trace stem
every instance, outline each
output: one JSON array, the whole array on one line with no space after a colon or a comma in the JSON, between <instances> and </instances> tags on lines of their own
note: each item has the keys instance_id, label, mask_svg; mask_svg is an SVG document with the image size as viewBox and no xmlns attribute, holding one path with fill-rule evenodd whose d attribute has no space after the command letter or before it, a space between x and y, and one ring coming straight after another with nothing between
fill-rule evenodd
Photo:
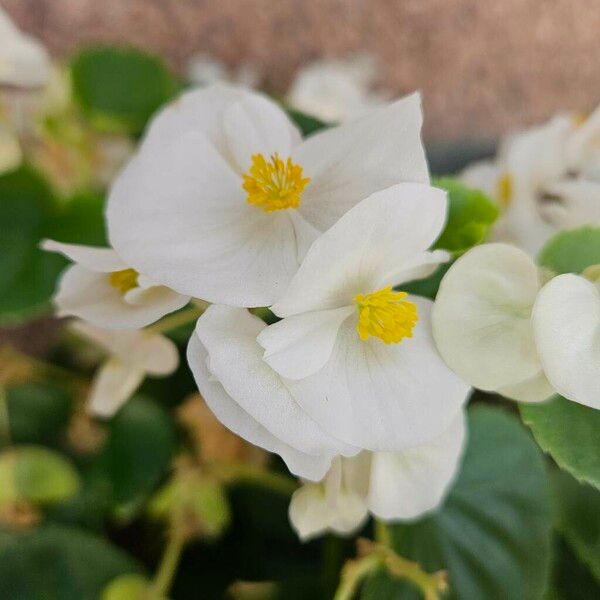
<instances>
[{"instance_id":1,"label":"stem","mask_svg":"<svg viewBox=\"0 0 600 600\"><path fill-rule=\"evenodd\" d=\"M364 577L381 565L381 558L376 554L372 554L360 559L348 562L342 571L340 584L334 596L333 600L350 600L354 597L357 590Z\"/></svg>"},{"instance_id":2,"label":"stem","mask_svg":"<svg viewBox=\"0 0 600 600\"><path fill-rule=\"evenodd\" d=\"M389 529L386 523L378 519L374 519L375 538L376 542L382 546L391 547L391 542Z\"/></svg>"},{"instance_id":3,"label":"stem","mask_svg":"<svg viewBox=\"0 0 600 600\"><path fill-rule=\"evenodd\" d=\"M176 526L171 528L171 532L152 585L152 591L157 600L168 596L179 562L185 542L185 538L180 527Z\"/></svg>"},{"instance_id":4,"label":"stem","mask_svg":"<svg viewBox=\"0 0 600 600\"><path fill-rule=\"evenodd\" d=\"M172 330L196 320L202 315L206 307L197 305L193 305L181 311L166 317L160 321L146 328L146 331L157 333L163 333Z\"/></svg>"},{"instance_id":5,"label":"stem","mask_svg":"<svg viewBox=\"0 0 600 600\"><path fill-rule=\"evenodd\" d=\"M4 385L0 384L0 429L2 442L4 447L10 447L12 442L11 439L10 422L6 390Z\"/></svg>"}]
</instances>

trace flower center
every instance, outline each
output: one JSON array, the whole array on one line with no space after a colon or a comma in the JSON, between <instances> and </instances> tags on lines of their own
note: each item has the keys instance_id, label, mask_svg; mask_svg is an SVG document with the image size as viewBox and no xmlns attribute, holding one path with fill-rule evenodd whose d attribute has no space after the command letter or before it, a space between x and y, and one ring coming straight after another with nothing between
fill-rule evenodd
<instances>
[{"instance_id":1,"label":"flower center","mask_svg":"<svg viewBox=\"0 0 600 600\"><path fill-rule=\"evenodd\" d=\"M131 268L113 272L109 276L109 282L111 286L119 290L123 295L138 285L138 272Z\"/></svg>"},{"instance_id":2,"label":"flower center","mask_svg":"<svg viewBox=\"0 0 600 600\"><path fill-rule=\"evenodd\" d=\"M247 199L248 203L258 206L267 212L290 208L295 208L299 206L302 192L306 185L310 182L310 178L303 177L303 171L301 166L293 163L290 157L284 162L275 152L268 162L261 153L252 156L252 164L248 173L243 175L243 188L248 194Z\"/></svg>"},{"instance_id":3,"label":"flower center","mask_svg":"<svg viewBox=\"0 0 600 600\"><path fill-rule=\"evenodd\" d=\"M512 200L513 188L511 176L507 172L499 178L497 185L497 190L496 190L499 202L503 208L507 208L510 204Z\"/></svg>"},{"instance_id":4,"label":"flower center","mask_svg":"<svg viewBox=\"0 0 600 600\"><path fill-rule=\"evenodd\" d=\"M405 300L407 293L393 291L389 286L380 290L365 295L361 294L357 295L354 300L358 307L359 319L358 317L357 331L361 340L365 341L371 336L377 337L387 344L394 343L399 343L406 337L412 337L413 328L418 320L417 306L412 302Z\"/></svg>"}]
</instances>

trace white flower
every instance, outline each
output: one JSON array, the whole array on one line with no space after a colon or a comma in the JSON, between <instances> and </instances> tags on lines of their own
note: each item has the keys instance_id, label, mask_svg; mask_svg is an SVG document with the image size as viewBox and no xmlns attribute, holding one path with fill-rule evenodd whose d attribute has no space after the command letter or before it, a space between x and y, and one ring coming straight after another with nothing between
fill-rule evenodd
<instances>
[{"instance_id":1,"label":"white flower","mask_svg":"<svg viewBox=\"0 0 600 600\"><path fill-rule=\"evenodd\" d=\"M45 84L49 76L50 68L50 60L46 49L35 39L19 30L12 21L6 11L0 7L0 85L7 85L19 87L37 87Z\"/></svg>"},{"instance_id":2,"label":"white flower","mask_svg":"<svg viewBox=\"0 0 600 600\"><path fill-rule=\"evenodd\" d=\"M436 351L430 328L431 300L391 290L394 286L429 275L448 255L442 251L428 251L445 224L447 202L445 192L427 185L406 183L375 193L348 212L313 244L287 290L271 310L284 319L260 332L257 340L265 348L264 360L283 377L297 402L325 431L349 444L373 451L394 451L423 443L435 437L448 427L468 394L468 386L447 368Z\"/></svg>"},{"instance_id":3,"label":"white flower","mask_svg":"<svg viewBox=\"0 0 600 600\"><path fill-rule=\"evenodd\" d=\"M200 392L209 407L220 421L235 433L253 444L280 455L292 473L315 482L322 479L329 468L332 458L339 454L353 455L359 451L326 434L298 405L282 378L261 359L263 351L255 338L266 326L264 322L244 309L212 304L198 320L196 330L189 343L187 358Z\"/></svg>"},{"instance_id":4,"label":"white flower","mask_svg":"<svg viewBox=\"0 0 600 600\"><path fill-rule=\"evenodd\" d=\"M58 316L77 316L99 327L110 329L137 329L150 324L167 314L183 307L189 302L189 298L178 294L163 286L156 284L124 263L113 249L108 248L92 247L74 244L66 244L47 239L42 244L43 249L62 253L76 263L66 269L60 280L58 290L54 298Z\"/></svg>"},{"instance_id":5,"label":"white flower","mask_svg":"<svg viewBox=\"0 0 600 600\"><path fill-rule=\"evenodd\" d=\"M21 164L22 158L22 150L18 138L9 130L0 124L0 175L15 169Z\"/></svg>"},{"instance_id":6,"label":"white flower","mask_svg":"<svg viewBox=\"0 0 600 600\"><path fill-rule=\"evenodd\" d=\"M512 241L533 255L537 253L546 241L557 231L577 227L587 223L600 223L600 107L583 123L576 115L559 115L542 125L508 137L502 144L497 159L473 164L463 172L462 179L469 185L480 188L496 200L502 211L502 216L494 230L494 239Z\"/></svg>"},{"instance_id":7,"label":"white flower","mask_svg":"<svg viewBox=\"0 0 600 600\"><path fill-rule=\"evenodd\" d=\"M564 274L554 278L545 285L538 295L533 310L533 324L536 342L540 359L549 380L556 390L564 397L589 407L600 409L600 290L597 283L590 281L584 277L572 274Z\"/></svg>"},{"instance_id":8,"label":"white flower","mask_svg":"<svg viewBox=\"0 0 600 600\"><path fill-rule=\"evenodd\" d=\"M532 309L538 292L542 284L542 274L530 257L523 250L504 244L487 244L474 248L457 260L442 280L432 313L433 331L437 347L448 366L469 383L479 389L498 392L513 399L532 402L542 401L554 393L545 376L536 347L531 319Z\"/></svg>"},{"instance_id":9,"label":"white flower","mask_svg":"<svg viewBox=\"0 0 600 600\"><path fill-rule=\"evenodd\" d=\"M294 108L327 122L338 122L361 115L383 103L385 97L372 91L376 70L372 57L365 55L359 55L343 59L334 59L315 61L299 70L286 98L288 103Z\"/></svg>"},{"instance_id":10,"label":"white flower","mask_svg":"<svg viewBox=\"0 0 600 600\"><path fill-rule=\"evenodd\" d=\"M365 117L311 136L305 142L282 110L264 96L237 88L218 85L185 94L154 118L139 153L117 179L110 195L107 214L110 241L121 257L136 270L182 294L214 302L238 306L265 306L273 303L289 283L305 253L318 234L336 222L342 214L371 193L402 181L428 183L428 171L420 136L422 118L418 94L376 110Z\"/></svg>"},{"instance_id":11,"label":"white flower","mask_svg":"<svg viewBox=\"0 0 600 600\"><path fill-rule=\"evenodd\" d=\"M398 453L376 453L364 452L353 458L336 457L325 478L319 483L306 482L293 494L289 509L290 521L302 540L307 540L329 531L344 535L353 533L363 525L369 513L384 521L409 520L417 518L439 506L446 494L458 470L465 439L464 417L461 413L444 433L428 444L408 449Z\"/></svg>"},{"instance_id":12,"label":"white flower","mask_svg":"<svg viewBox=\"0 0 600 600\"><path fill-rule=\"evenodd\" d=\"M255 66L249 63L244 63L235 69L229 69L225 63L212 56L201 53L192 56L188 62L186 68L187 77L190 82L197 85L205 86L220 82L227 82L251 88L255 88L259 80L259 75Z\"/></svg>"},{"instance_id":13,"label":"white flower","mask_svg":"<svg viewBox=\"0 0 600 600\"><path fill-rule=\"evenodd\" d=\"M178 352L174 343L167 338L144 330L130 331L120 331L101 329L82 321L72 323L71 328L77 333L85 337L107 352L108 357L97 372L92 383L89 400L89 411L98 416L109 417L116 413L135 391L147 375L165 377L176 370L179 360Z\"/></svg>"}]
</instances>

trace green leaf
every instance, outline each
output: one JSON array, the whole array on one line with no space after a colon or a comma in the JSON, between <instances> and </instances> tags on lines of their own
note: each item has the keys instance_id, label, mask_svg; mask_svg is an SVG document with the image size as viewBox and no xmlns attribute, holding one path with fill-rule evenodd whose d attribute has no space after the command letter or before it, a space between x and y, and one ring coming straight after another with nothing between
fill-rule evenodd
<instances>
[{"instance_id":1,"label":"green leaf","mask_svg":"<svg viewBox=\"0 0 600 600\"><path fill-rule=\"evenodd\" d=\"M56 277L67 262L62 257L42 251L38 247L40 241L46 234L47 228L57 210L55 201L49 188L41 177L31 168L26 166L0 177L0 290L0 324L14 324L48 309L50 296L54 290Z\"/></svg>"},{"instance_id":2,"label":"green leaf","mask_svg":"<svg viewBox=\"0 0 600 600\"><path fill-rule=\"evenodd\" d=\"M52 445L57 444L67 425L70 417L72 403L69 395L64 389L44 384L30 382L8 388L7 395L10 429L12 441L18 444L37 444Z\"/></svg>"},{"instance_id":3,"label":"green leaf","mask_svg":"<svg viewBox=\"0 0 600 600\"><path fill-rule=\"evenodd\" d=\"M498 216L498 210L491 200L480 190L469 188L455 179L449 178L441 178L432 180L434 185L447 191L449 203L447 224L436 244L435 248L445 249L459 255L476 245L483 242L490 228Z\"/></svg>"},{"instance_id":4,"label":"green leaf","mask_svg":"<svg viewBox=\"0 0 600 600\"><path fill-rule=\"evenodd\" d=\"M530 427L535 438L541 448L550 454L559 466L573 475L577 479L588 483L600 489L600 412L557 396L547 401L539 404L520 404L520 411L524 422Z\"/></svg>"},{"instance_id":5,"label":"green leaf","mask_svg":"<svg viewBox=\"0 0 600 600\"><path fill-rule=\"evenodd\" d=\"M138 574L126 574L118 577L109 584L105 589L102 594L101 600L140 600L149 595L151 584L146 578ZM162 600L154 594L153 600Z\"/></svg>"},{"instance_id":6,"label":"green leaf","mask_svg":"<svg viewBox=\"0 0 600 600\"><path fill-rule=\"evenodd\" d=\"M581 560L590 570L600 583L600 492L592 487L578 482L565 472L557 471L553 474L553 487L557 512L557 520L556 527Z\"/></svg>"},{"instance_id":7,"label":"green leaf","mask_svg":"<svg viewBox=\"0 0 600 600\"><path fill-rule=\"evenodd\" d=\"M161 407L149 400L141 397L135 397L129 401L110 422L110 435L93 464L94 477L105 481L110 484L114 502L125 516L150 494L168 469L175 447L175 435L173 425L167 414Z\"/></svg>"},{"instance_id":8,"label":"green leaf","mask_svg":"<svg viewBox=\"0 0 600 600\"><path fill-rule=\"evenodd\" d=\"M586 268L592 265L600 264L600 227L585 226L577 229L560 232L551 238L542 249L538 257L538 263L558 274L569 273L580 273Z\"/></svg>"},{"instance_id":9,"label":"green leaf","mask_svg":"<svg viewBox=\"0 0 600 600\"><path fill-rule=\"evenodd\" d=\"M288 115L301 131L303 136L305 137L329 127L330 126L317 118L291 108L287 108Z\"/></svg>"},{"instance_id":10,"label":"green leaf","mask_svg":"<svg viewBox=\"0 0 600 600\"><path fill-rule=\"evenodd\" d=\"M448 262L438 266L434 273L428 277L420 280L415 280L399 285L397 289L408 292L408 293L425 297L430 299L435 300L439 287L444 276L452 265L452 262Z\"/></svg>"},{"instance_id":11,"label":"green leaf","mask_svg":"<svg viewBox=\"0 0 600 600\"><path fill-rule=\"evenodd\" d=\"M36 504L49 504L59 502L74 496L78 491L80 484L78 473L66 458L55 452L39 446L19 446L3 452L0 456L0 504L22 500Z\"/></svg>"},{"instance_id":12,"label":"green leaf","mask_svg":"<svg viewBox=\"0 0 600 600\"><path fill-rule=\"evenodd\" d=\"M157 109L174 97L179 90L179 85L160 59L132 48L116 47L107 46L87 49L80 52L71 62L71 77L74 96L93 126L102 131L117 132L140 133L150 117Z\"/></svg>"},{"instance_id":13,"label":"green leaf","mask_svg":"<svg viewBox=\"0 0 600 600\"><path fill-rule=\"evenodd\" d=\"M140 571L139 565L130 557L106 541L79 529L51 524L31 532L0 535L0 598L23 600L97 600L108 583L120 575Z\"/></svg>"},{"instance_id":14,"label":"green leaf","mask_svg":"<svg viewBox=\"0 0 600 600\"><path fill-rule=\"evenodd\" d=\"M461 471L443 506L435 513L412 524L389 526L394 549L401 555L418 562L430 573L445 568L449 574L450 598L473 600L539 599L544 591L549 573L551 554L551 514L549 488L543 456L517 420L503 410L484 407L469 409L469 437ZM360 599L378 600L418 598L414 589L382 573L376 573L365 582Z\"/></svg>"}]
</instances>

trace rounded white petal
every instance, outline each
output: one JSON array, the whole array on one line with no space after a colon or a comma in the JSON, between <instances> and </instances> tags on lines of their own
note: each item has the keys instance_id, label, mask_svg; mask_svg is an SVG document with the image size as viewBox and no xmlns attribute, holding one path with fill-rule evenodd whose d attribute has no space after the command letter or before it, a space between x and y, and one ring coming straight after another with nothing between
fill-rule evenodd
<instances>
[{"instance_id":1,"label":"rounded white petal","mask_svg":"<svg viewBox=\"0 0 600 600\"><path fill-rule=\"evenodd\" d=\"M441 282L433 312L433 330L437 346L442 356L451 369L475 387L492 391L521 382L538 374L541 368L536 352L531 323L531 310L540 285L537 267L524 251L511 246L500 244L488 244L471 249L452 266Z\"/></svg>"},{"instance_id":2,"label":"rounded white petal","mask_svg":"<svg viewBox=\"0 0 600 600\"><path fill-rule=\"evenodd\" d=\"M597 286L583 277L572 274L564 274L553 279L544 286L537 297L533 311L533 324L539 355L547 377L558 393L571 400L593 408L600 408L600 314L600 291Z\"/></svg>"},{"instance_id":3,"label":"rounded white petal","mask_svg":"<svg viewBox=\"0 0 600 600\"><path fill-rule=\"evenodd\" d=\"M311 224L323 231L330 227L353 206L371 194L401 182L429 183L428 168L420 135L422 120L419 94L413 94L384 107L376 109L365 116L311 136L293 151L294 161L301 165L306 176L310 177L311 181L304 191L299 210Z\"/></svg>"},{"instance_id":4,"label":"rounded white petal","mask_svg":"<svg viewBox=\"0 0 600 600\"><path fill-rule=\"evenodd\" d=\"M258 422L235 401L229 396L221 384L212 375L207 368L208 353L195 333L191 338L188 346L187 359L200 392L214 415L229 429L249 442L281 456L290 471L297 476L314 481L318 481L324 477L331 463L331 455L312 455L300 452L277 438Z\"/></svg>"},{"instance_id":5,"label":"rounded white petal","mask_svg":"<svg viewBox=\"0 0 600 600\"><path fill-rule=\"evenodd\" d=\"M490 160L485 160L476 162L470 165L460 173L460 179L465 185L482 191L494 200L497 200L498 186L498 182L503 174L498 163Z\"/></svg>"},{"instance_id":6,"label":"rounded white petal","mask_svg":"<svg viewBox=\"0 0 600 600\"><path fill-rule=\"evenodd\" d=\"M371 476L369 494L369 510L376 516L384 520L414 519L439 506L450 487L458 470L465 441L465 423L464 414L459 414L454 420L448 429L432 442L397 453L374 453L371 462Z\"/></svg>"},{"instance_id":7,"label":"rounded white petal","mask_svg":"<svg viewBox=\"0 0 600 600\"><path fill-rule=\"evenodd\" d=\"M297 270L300 258L306 244L306 232L297 235L297 225L286 210L269 213L247 203L241 180L202 135L193 133L183 136L161 151L145 153L134 160L118 179L111 192L107 215L111 242L120 255L133 267L152 279L180 293L213 302L239 306L264 306L272 303Z\"/></svg>"},{"instance_id":8,"label":"rounded white petal","mask_svg":"<svg viewBox=\"0 0 600 600\"><path fill-rule=\"evenodd\" d=\"M190 299L161 286L148 289L133 303L128 302L122 293L110 283L108 274L91 271L77 264L67 268L61 277L54 301L59 316L77 316L99 327L110 329L139 329L156 321L165 315L181 308L187 304Z\"/></svg>"},{"instance_id":9,"label":"rounded white petal","mask_svg":"<svg viewBox=\"0 0 600 600\"><path fill-rule=\"evenodd\" d=\"M108 273L127 269L128 267L113 249L109 248L95 247L76 244L62 243L54 240L46 239L41 243L40 247L46 251L57 252L62 254L74 262L91 271L102 273Z\"/></svg>"},{"instance_id":10,"label":"rounded white petal","mask_svg":"<svg viewBox=\"0 0 600 600\"><path fill-rule=\"evenodd\" d=\"M431 301L411 296L410 301L417 303L419 319L413 331L413 337L396 344L386 344L377 338L361 341L356 330L356 319L348 319L341 325L330 359L320 371L302 380L286 382L299 404L327 432L349 444L374 451L391 451L400 450L426 442L434 438L447 428L466 399L470 388L446 366L436 351L430 331Z\"/></svg>"},{"instance_id":11,"label":"rounded white petal","mask_svg":"<svg viewBox=\"0 0 600 600\"><path fill-rule=\"evenodd\" d=\"M496 391L506 397L521 402L534 403L544 401L556 393L556 392L541 369L536 375L521 382L500 388Z\"/></svg>"},{"instance_id":12,"label":"rounded white petal","mask_svg":"<svg viewBox=\"0 0 600 600\"><path fill-rule=\"evenodd\" d=\"M278 316L288 316L304 312L337 308L351 304L357 294L372 292L391 284L390 279L396 276L394 283L401 283L403 274L411 277L419 270L419 265L429 266L432 256L426 251L439 235L445 223L447 203L446 194L442 190L423 184L403 183L373 194L346 213L338 222L314 242L287 290L272 309Z\"/></svg>"},{"instance_id":13,"label":"rounded white petal","mask_svg":"<svg viewBox=\"0 0 600 600\"><path fill-rule=\"evenodd\" d=\"M296 315L286 318L263 329L256 339L265 350L263 357L265 361L282 376L291 379L301 379L315 373L328 361L334 346L338 331L343 321L357 310L353 305L336 309L312 312Z\"/></svg>"},{"instance_id":14,"label":"rounded white petal","mask_svg":"<svg viewBox=\"0 0 600 600\"><path fill-rule=\"evenodd\" d=\"M134 368L121 362L118 358L112 358L102 365L94 378L88 401L88 409L92 414L102 417L111 417L124 405L143 381L145 374L143 370Z\"/></svg>"},{"instance_id":15,"label":"rounded white petal","mask_svg":"<svg viewBox=\"0 0 600 600\"><path fill-rule=\"evenodd\" d=\"M161 335L144 330L124 330L120 331L103 329L83 321L77 321L71 324L71 328L77 333L86 337L113 356L117 357L122 364L133 370L137 370L157 376L166 376L175 371L179 362L179 355L176 345L169 339Z\"/></svg>"},{"instance_id":16,"label":"rounded white petal","mask_svg":"<svg viewBox=\"0 0 600 600\"><path fill-rule=\"evenodd\" d=\"M242 309L213 305L206 310L197 323L196 334L208 352L208 368L229 395L247 412L280 440L302 452L315 455L324 454L332 455L340 453L353 454L356 450L326 434L300 407L279 375L262 359L263 349L255 339L266 326L259 318Z\"/></svg>"},{"instance_id":17,"label":"rounded white petal","mask_svg":"<svg viewBox=\"0 0 600 600\"><path fill-rule=\"evenodd\" d=\"M20 31L14 24L7 13L0 7L0 50L0 85L8 85L20 87L36 87L44 85L48 80L50 73L50 60L47 50L34 38Z\"/></svg>"},{"instance_id":18,"label":"rounded white petal","mask_svg":"<svg viewBox=\"0 0 600 600\"><path fill-rule=\"evenodd\" d=\"M230 154L237 169L240 174L247 172L252 163L252 155L260 153L267 159L277 152L283 160L291 155L291 149L301 141L300 133L291 122L283 110L272 101L259 94L247 94L244 98L231 104L225 112L223 124Z\"/></svg>"},{"instance_id":19,"label":"rounded white petal","mask_svg":"<svg viewBox=\"0 0 600 600\"><path fill-rule=\"evenodd\" d=\"M557 196L559 200L555 203L551 202L546 206L542 206L541 213L545 216L560 229L570 229L579 227L589 223L600 224L600 182L584 179L566 179L549 186L547 190L549 194Z\"/></svg>"}]
</instances>

